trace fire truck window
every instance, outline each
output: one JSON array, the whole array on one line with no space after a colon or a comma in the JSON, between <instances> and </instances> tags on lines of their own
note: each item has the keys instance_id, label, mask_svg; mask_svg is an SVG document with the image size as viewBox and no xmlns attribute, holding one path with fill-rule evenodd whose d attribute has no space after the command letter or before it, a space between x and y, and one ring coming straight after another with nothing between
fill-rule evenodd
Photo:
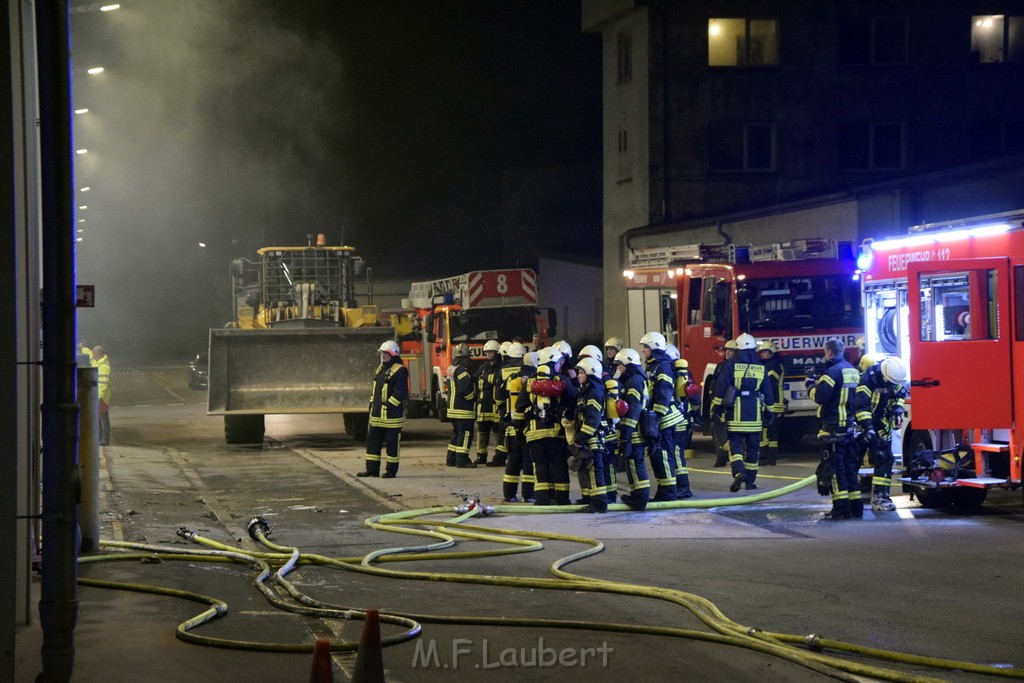
<instances>
[{"instance_id":1,"label":"fire truck window","mask_svg":"<svg viewBox=\"0 0 1024 683\"><path fill-rule=\"evenodd\" d=\"M700 311L702 292L702 278L691 278L689 284L689 299L687 303L687 319L689 325L697 325L700 321Z\"/></svg>"},{"instance_id":2,"label":"fire truck window","mask_svg":"<svg viewBox=\"0 0 1024 683\"><path fill-rule=\"evenodd\" d=\"M703 294L702 317L702 321L708 323L712 322L713 316L715 285L718 279L713 276L707 276L703 282Z\"/></svg>"},{"instance_id":3,"label":"fire truck window","mask_svg":"<svg viewBox=\"0 0 1024 683\"><path fill-rule=\"evenodd\" d=\"M996 270L949 273L922 273L919 277L921 297L921 322L920 341L959 341L998 338L997 318L995 314ZM975 293L974 302L971 296L972 289Z\"/></svg>"},{"instance_id":4,"label":"fire truck window","mask_svg":"<svg viewBox=\"0 0 1024 683\"><path fill-rule=\"evenodd\" d=\"M721 279L716 285L714 289L713 304L713 326L714 334L728 337L732 337L732 288L731 283Z\"/></svg>"},{"instance_id":5,"label":"fire truck window","mask_svg":"<svg viewBox=\"0 0 1024 683\"><path fill-rule=\"evenodd\" d=\"M1013 283L1014 289L1015 311L1014 319L1015 323L1015 335L1016 341L1024 341L1024 266L1015 266L1013 270Z\"/></svg>"}]
</instances>

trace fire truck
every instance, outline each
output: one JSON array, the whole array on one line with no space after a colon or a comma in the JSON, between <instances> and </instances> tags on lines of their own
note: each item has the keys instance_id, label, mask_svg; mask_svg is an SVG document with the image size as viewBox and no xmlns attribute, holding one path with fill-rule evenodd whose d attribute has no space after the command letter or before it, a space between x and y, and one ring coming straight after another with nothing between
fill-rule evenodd
<instances>
[{"instance_id":1,"label":"fire truck","mask_svg":"<svg viewBox=\"0 0 1024 683\"><path fill-rule=\"evenodd\" d=\"M490 340L502 341L520 339L530 349L535 332L540 335L541 345L546 345L550 335L555 334L555 314L553 310L537 308L537 275L532 269L474 271L446 278L412 284L408 300L403 300L403 310L392 317L403 358L410 372L409 417L418 417L432 411L442 420L446 420L445 376L452 360L453 348L465 342L474 361L483 361L483 346Z\"/></svg>"},{"instance_id":2,"label":"fire truck","mask_svg":"<svg viewBox=\"0 0 1024 683\"><path fill-rule=\"evenodd\" d=\"M1021 461L1024 439L1015 426L1024 423L1024 211L911 227L906 236L878 241L866 240L859 256L866 324L866 351L879 356L899 355L910 369L911 398L900 444L894 438L893 451L903 459L902 486L928 508L950 504L964 507L980 505L992 487L1018 488L1021 484Z\"/></svg>"},{"instance_id":3,"label":"fire truck","mask_svg":"<svg viewBox=\"0 0 1024 683\"><path fill-rule=\"evenodd\" d=\"M760 246L727 244L701 244L671 248L660 260L668 262L657 269L676 289L677 344L694 377L703 384L705 414L710 409L713 384L709 379L724 356L723 343L746 331L759 340L772 340L778 345L785 370L783 393L788 405L781 438L789 442L817 430L816 405L808 398L803 379L810 374L820 374L824 362L822 348L828 338L837 337L853 349L863 329L863 316L852 243L826 239L806 239ZM636 254L638 263L652 254Z\"/></svg>"}]
</instances>

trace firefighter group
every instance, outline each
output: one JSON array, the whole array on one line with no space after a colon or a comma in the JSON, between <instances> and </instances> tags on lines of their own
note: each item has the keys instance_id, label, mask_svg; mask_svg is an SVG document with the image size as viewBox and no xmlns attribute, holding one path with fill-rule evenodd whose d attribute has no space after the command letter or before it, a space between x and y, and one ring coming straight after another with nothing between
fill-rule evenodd
<instances>
[{"instance_id":1,"label":"firefighter group","mask_svg":"<svg viewBox=\"0 0 1024 683\"><path fill-rule=\"evenodd\" d=\"M661 333L651 331L641 338L638 352L612 336L601 347L587 345L575 356L565 340L532 352L522 342L489 340L483 348L484 361L471 363L469 346L457 345L446 377L447 415L453 429L446 455L446 466L458 468L503 467L503 498L506 503L524 502L539 505L570 505L571 474L576 473L584 513L602 513L619 500L633 510L644 510L650 501L674 501L692 497L686 457L694 427L701 424L702 387L691 378L687 363ZM906 390L906 367L898 357L879 359L863 354L856 369L845 359L843 342L832 338L824 345L825 373L806 379L809 396L819 405L820 438L826 446L819 472L819 490L832 496L833 506L824 519L845 520L864 516L858 471L866 452L873 467L871 506L876 512L895 509L889 495L894 458L889 440L902 423ZM776 344L744 333L724 345L725 360L710 378L710 424L731 469L730 492L755 490L759 464L775 465L778 449L778 427L787 407L782 392L784 372ZM396 342L387 341L379 347L380 360L371 397L365 468L357 477L396 477L409 376ZM625 473L629 492L618 496L618 473ZM493 458L488 457L492 434L495 442Z\"/></svg>"}]
</instances>

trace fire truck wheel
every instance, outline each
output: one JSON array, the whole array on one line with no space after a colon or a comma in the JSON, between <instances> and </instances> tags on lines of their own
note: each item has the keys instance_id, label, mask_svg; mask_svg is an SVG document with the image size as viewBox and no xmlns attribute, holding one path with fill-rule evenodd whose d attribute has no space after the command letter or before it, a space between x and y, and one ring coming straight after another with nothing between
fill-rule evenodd
<instances>
[{"instance_id":1,"label":"fire truck wheel","mask_svg":"<svg viewBox=\"0 0 1024 683\"><path fill-rule=\"evenodd\" d=\"M962 510L975 510L981 507L987 496L988 490L963 486L952 491L954 505Z\"/></svg>"},{"instance_id":2,"label":"fire truck wheel","mask_svg":"<svg viewBox=\"0 0 1024 683\"><path fill-rule=\"evenodd\" d=\"M367 435L369 417L368 413L343 413L345 432L355 440L360 441L365 440Z\"/></svg>"},{"instance_id":3,"label":"fire truck wheel","mask_svg":"<svg viewBox=\"0 0 1024 683\"><path fill-rule=\"evenodd\" d=\"M410 419L417 419L421 417L421 405L419 401L413 400L407 400L405 408L405 416Z\"/></svg>"},{"instance_id":4,"label":"fire truck wheel","mask_svg":"<svg viewBox=\"0 0 1024 683\"><path fill-rule=\"evenodd\" d=\"M933 450L933 445L930 434L924 430L912 430L909 441L905 441L903 462L904 468L913 461L915 455L922 450Z\"/></svg>"},{"instance_id":5,"label":"fire truck wheel","mask_svg":"<svg viewBox=\"0 0 1024 683\"><path fill-rule=\"evenodd\" d=\"M949 489L942 490L934 489L920 488L915 491L915 497L922 507L933 509L947 507L954 503L953 491Z\"/></svg>"},{"instance_id":6,"label":"fire truck wheel","mask_svg":"<svg viewBox=\"0 0 1024 683\"><path fill-rule=\"evenodd\" d=\"M449 422L447 414L447 407L445 402L439 394L436 400L436 413L438 418L440 422Z\"/></svg>"}]
</instances>

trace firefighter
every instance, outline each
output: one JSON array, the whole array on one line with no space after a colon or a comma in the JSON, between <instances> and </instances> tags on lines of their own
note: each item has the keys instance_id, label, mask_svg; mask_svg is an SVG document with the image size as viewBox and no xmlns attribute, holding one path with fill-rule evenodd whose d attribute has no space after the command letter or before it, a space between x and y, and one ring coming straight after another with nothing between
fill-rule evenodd
<instances>
[{"instance_id":1,"label":"firefighter","mask_svg":"<svg viewBox=\"0 0 1024 683\"><path fill-rule=\"evenodd\" d=\"M515 492L520 483L523 502L535 503L535 488L536 480L533 462L533 446L526 444L524 432L528 415L524 411L529 404L519 405L519 398L523 390L531 378L535 376L538 363L538 352L525 352L523 356L520 372L509 380L507 387L507 409L511 416L507 442L510 449L503 478L503 496L505 502L519 502Z\"/></svg>"},{"instance_id":2,"label":"firefighter","mask_svg":"<svg viewBox=\"0 0 1024 683\"><path fill-rule=\"evenodd\" d=\"M602 379L604 386L605 401L603 427L604 436L603 441L603 461L605 473L604 493L608 503L617 503L617 459L616 454L618 441L617 436L619 418L618 413L618 401L620 397L619 383L612 375L606 363L606 357L596 345L586 345L580 352L580 359L589 358L596 360L602 365ZM608 341L618 343L617 338L613 338Z\"/></svg>"},{"instance_id":3,"label":"firefighter","mask_svg":"<svg viewBox=\"0 0 1024 683\"><path fill-rule=\"evenodd\" d=\"M770 340L761 340L757 346L757 353L765 367L768 382L774 387L776 400L771 404L765 404L764 408L767 412L761 438L761 465L775 466L777 461L779 424L785 412L785 401L783 393L783 382L785 373L777 344Z\"/></svg>"},{"instance_id":4,"label":"firefighter","mask_svg":"<svg viewBox=\"0 0 1024 683\"><path fill-rule=\"evenodd\" d=\"M91 349L92 359L91 363L97 370L99 409L99 446L109 446L111 432L109 410L111 398L111 370L110 361L103 346L97 345Z\"/></svg>"},{"instance_id":5,"label":"firefighter","mask_svg":"<svg viewBox=\"0 0 1024 683\"><path fill-rule=\"evenodd\" d=\"M694 384L686 360L681 358L677 346L669 344L666 347L666 355L673 365L675 400L684 419L675 428L672 441L676 464L676 490L677 498L689 498L693 495L690 488L686 455L690 447L693 426L699 413L699 386ZM696 387L696 404L690 395Z\"/></svg>"},{"instance_id":6,"label":"firefighter","mask_svg":"<svg viewBox=\"0 0 1024 683\"><path fill-rule=\"evenodd\" d=\"M628 407L626 414L620 417L618 441L618 459L626 470L630 493L621 495L622 502L635 510L644 510L649 500L650 485L645 465L645 444L639 429L640 411L646 407L649 401L648 386L642 365L642 361L637 351L627 348L618 352L615 357L615 376L621 387L621 395Z\"/></svg>"},{"instance_id":7,"label":"firefighter","mask_svg":"<svg viewBox=\"0 0 1024 683\"><path fill-rule=\"evenodd\" d=\"M569 407L574 404L576 393L573 385L561 372L564 355L562 350L555 347L547 347L538 354L538 366L536 374L521 390L517 405L517 411L527 416L527 423L524 431L527 447L532 449L535 479L535 505L570 505L570 483L568 465L568 448L562 433L561 418L574 416Z\"/></svg>"},{"instance_id":8,"label":"firefighter","mask_svg":"<svg viewBox=\"0 0 1024 683\"><path fill-rule=\"evenodd\" d=\"M774 387L766 381L765 368L756 356L756 339L744 332L735 339L737 349L735 358L726 361L725 367L715 383L712 411L725 418L729 441L729 457L733 478L729 490L736 493L742 485L748 490L757 489L756 478L758 470L761 431L762 427L761 404L762 400L769 404L775 402Z\"/></svg>"},{"instance_id":9,"label":"firefighter","mask_svg":"<svg viewBox=\"0 0 1024 683\"><path fill-rule=\"evenodd\" d=\"M495 340L490 340L485 343L483 351L485 360L478 366L476 380L476 410L477 430L476 465L487 464L490 435L494 432L496 443L498 439L499 418L496 407L495 398L495 388L500 381L501 367L501 361L499 354L501 344Z\"/></svg>"},{"instance_id":10,"label":"firefighter","mask_svg":"<svg viewBox=\"0 0 1024 683\"><path fill-rule=\"evenodd\" d=\"M603 364L606 372L613 375L615 371L615 359L617 354L622 350L624 345L621 339L617 337L609 337L604 344L604 355Z\"/></svg>"},{"instance_id":11,"label":"firefighter","mask_svg":"<svg viewBox=\"0 0 1024 683\"><path fill-rule=\"evenodd\" d=\"M580 385L575 422L566 427L570 453L570 467L576 469L585 507L582 511L588 513L605 513L607 508L604 454L605 390L602 364L598 358L584 357L577 362L576 367Z\"/></svg>"},{"instance_id":12,"label":"firefighter","mask_svg":"<svg viewBox=\"0 0 1024 683\"><path fill-rule=\"evenodd\" d=\"M357 473L356 477L372 477L393 478L398 474L401 434L404 421L404 402L409 393L409 373L401 358L398 343L388 340L379 347L380 363L375 374L369 408L369 424L366 441L365 470ZM380 475L381 453L383 447L386 451L386 464L384 474Z\"/></svg>"},{"instance_id":13,"label":"firefighter","mask_svg":"<svg viewBox=\"0 0 1024 683\"><path fill-rule=\"evenodd\" d=\"M522 356L526 352L521 343L516 342L518 355L514 358L510 357L509 352L514 343L509 340L501 344L498 355L500 361L499 370L494 388L494 396L495 412L497 416L496 431L495 457L485 464L490 467L505 467L508 455L507 436L507 428L511 419L510 413L507 409L507 397L504 393L507 380L518 373L522 365Z\"/></svg>"},{"instance_id":14,"label":"firefighter","mask_svg":"<svg viewBox=\"0 0 1024 683\"><path fill-rule=\"evenodd\" d=\"M711 423L711 430L716 457L713 467L726 467L729 463L729 439L725 421L725 414L714 411L713 401L709 411L709 415ZM716 365L714 370L707 380L712 390L717 384L718 380L726 366L726 362L735 358L738 350L735 340L727 340L723 346L724 361Z\"/></svg>"},{"instance_id":15,"label":"firefighter","mask_svg":"<svg viewBox=\"0 0 1024 683\"><path fill-rule=\"evenodd\" d=\"M447 466L453 466L461 468L473 468L477 465L469 458L470 448L473 437L475 413L475 383L470 370L470 353L468 345L461 343L453 351L453 365L449 367L449 375L447 379L447 416L453 425L453 434L448 448L446 462Z\"/></svg>"},{"instance_id":16,"label":"firefighter","mask_svg":"<svg viewBox=\"0 0 1024 683\"><path fill-rule=\"evenodd\" d=\"M650 331L641 338L641 348L645 361L650 399L650 408L657 414L660 437L656 443L650 444L649 455L652 469L658 484L656 494L651 500L658 502L670 502L676 499L677 460L675 455L674 440L675 427L685 420L675 399L675 378L672 363L666 354L667 342L664 336L660 332Z\"/></svg>"},{"instance_id":17,"label":"firefighter","mask_svg":"<svg viewBox=\"0 0 1024 683\"><path fill-rule=\"evenodd\" d=\"M844 359L845 345L840 339L831 338L824 344L825 372L818 378L808 377L805 381L810 399L819 405L817 413L822 422L818 437L826 444L826 452L831 459L834 472L832 496L833 507L823 518L830 520L843 520L863 515L863 507L859 487L859 470L860 458L855 449L852 429L856 414L856 391L860 381L860 373Z\"/></svg>"},{"instance_id":18,"label":"firefighter","mask_svg":"<svg viewBox=\"0 0 1024 683\"><path fill-rule=\"evenodd\" d=\"M890 497L890 489L894 457L891 444L892 432L901 428L905 412L904 404L909 395L906 383L907 375L906 364L898 357L893 356L876 363L871 356L863 356L871 361L862 371L857 389L857 408L856 419L862 429L870 463L873 467L871 507L873 511L891 511L896 509Z\"/></svg>"}]
</instances>

